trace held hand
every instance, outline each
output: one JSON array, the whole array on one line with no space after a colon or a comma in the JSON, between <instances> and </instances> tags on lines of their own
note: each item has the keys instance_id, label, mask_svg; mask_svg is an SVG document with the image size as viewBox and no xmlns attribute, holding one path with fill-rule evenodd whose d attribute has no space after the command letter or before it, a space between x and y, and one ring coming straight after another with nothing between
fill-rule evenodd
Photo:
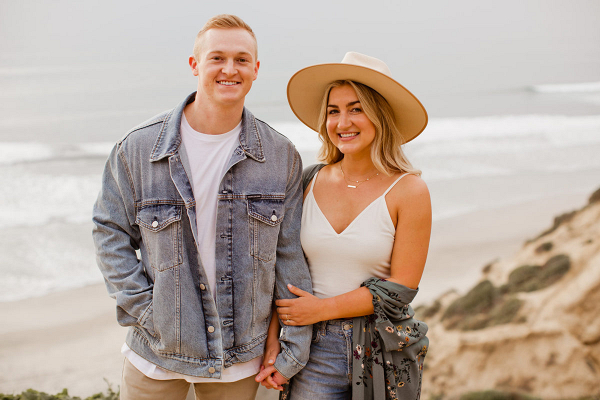
<instances>
[{"instance_id":1,"label":"held hand","mask_svg":"<svg viewBox=\"0 0 600 400\"><path fill-rule=\"evenodd\" d=\"M255 377L255 381L260 382L262 386L268 389L275 389L281 391L283 390L283 384L287 383L287 379L282 376L272 365L267 366L261 365L261 370L257 376Z\"/></svg>"},{"instance_id":2,"label":"held hand","mask_svg":"<svg viewBox=\"0 0 600 400\"><path fill-rule=\"evenodd\" d=\"M284 299L276 300L277 310L282 322L286 325L293 326L297 326L310 325L320 321L328 319L325 314L326 310L323 303L323 300L307 292L288 284L288 288L290 292L298 296L298 298L292 299Z\"/></svg>"},{"instance_id":3,"label":"held hand","mask_svg":"<svg viewBox=\"0 0 600 400\"><path fill-rule=\"evenodd\" d=\"M263 357L263 361L260 370L262 371L269 367L274 365L276 358L280 351L281 347L279 341L277 337L272 337L269 335L266 342L265 351ZM256 380L260 382L261 384L268 389L273 389L282 390L279 384L274 381L272 375L267 375L264 379L261 373L261 377L257 376Z\"/></svg>"}]
</instances>

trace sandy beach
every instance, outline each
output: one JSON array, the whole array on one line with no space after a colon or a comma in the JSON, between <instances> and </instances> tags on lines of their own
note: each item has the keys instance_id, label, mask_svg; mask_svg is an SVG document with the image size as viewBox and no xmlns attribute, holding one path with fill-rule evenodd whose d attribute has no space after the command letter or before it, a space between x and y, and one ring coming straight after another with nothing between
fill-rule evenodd
<instances>
[{"instance_id":1,"label":"sandy beach","mask_svg":"<svg viewBox=\"0 0 600 400\"><path fill-rule=\"evenodd\" d=\"M114 301L107 296L103 283L54 293L45 296L13 302L0 303L0 313L2 320L0 327L0 393L19 393L28 387L54 394L67 387L71 395L87 396L107 389L107 381L115 390L119 384L123 358L119 351L127 331L116 323ZM478 278L481 267L494 259L514 253L524 241L550 226L553 216L577 207L585 202L587 196L570 194L537 201L526 202L508 207L472 213L439 221L434 225L428 262L416 303L427 303L446 290L467 288ZM258 399L277 398L276 393L260 391Z\"/></svg>"}]
</instances>

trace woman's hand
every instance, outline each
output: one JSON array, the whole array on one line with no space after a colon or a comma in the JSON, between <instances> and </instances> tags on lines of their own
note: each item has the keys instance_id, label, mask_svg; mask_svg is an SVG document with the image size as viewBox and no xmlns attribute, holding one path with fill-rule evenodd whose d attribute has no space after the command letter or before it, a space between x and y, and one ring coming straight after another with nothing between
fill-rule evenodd
<instances>
[{"instance_id":1,"label":"woman's hand","mask_svg":"<svg viewBox=\"0 0 600 400\"><path fill-rule=\"evenodd\" d=\"M289 291L299 297L292 299L284 299L276 300L277 310L282 322L286 325L295 326L311 325L317 322L329 319L326 314L327 310L324 304L324 300L317 297L290 284L287 284Z\"/></svg>"},{"instance_id":2,"label":"woman's hand","mask_svg":"<svg viewBox=\"0 0 600 400\"><path fill-rule=\"evenodd\" d=\"M281 391L283 390L283 386L281 386L289 381L284 377L271 365L266 367L262 364L260 373L255 377L255 381L260 382L262 386L268 389L275 389Z\"/></svg>"},{"instance_id":3,"label":"woman's hand","mask_svg":"<svg viewBox=\"0 0 600 400\"><path fill-rule=\"evenodd\" d=\"M255 379L256 381L261 383L261 385L268 389L283 390L282 384L287 382L273 367L275 360L281 349L281 347L278 339L278 335L273 335L270 328L266 342L264 355L263 356L263 361L260 367L260 372ZM277 319L278 319L276 311L274 312L272 318L278 323Z\"/></svg>"}]
</instances>

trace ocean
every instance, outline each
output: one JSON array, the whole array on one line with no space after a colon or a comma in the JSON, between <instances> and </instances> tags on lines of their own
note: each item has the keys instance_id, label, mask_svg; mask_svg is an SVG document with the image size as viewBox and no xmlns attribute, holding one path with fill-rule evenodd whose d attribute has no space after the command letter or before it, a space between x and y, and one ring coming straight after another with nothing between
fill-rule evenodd
<instances>
[{"instance_id":1,"label":"ocean","mask_svg":"<svg viewBox=\"0 0 600 400\"><path fill-rule=\"evenodd\" d=\"M597 2L581 2L577 8L566 1L552 1L554 9L536 0L510 1L497 12L471 0L453 3L452 7L440 1L419 5L399 2L382 15L375 2L365 15L351 9L361 4L350 0L342 10L328 3L320 16L303 9L288 20L271 19L260 12L268 6L281 6L273 1L255 9L246 3L223 11L214 4L201 12L181 13L195 3L183 1L184 7L164 11L164 30L153 29L161 6L144 2L140 9L127 2L118 19L108 6L67 1L51 5L35 0L23 2L1 2L0 83L0 261L0 302L7 302L100 282L91 235L91 210L100 187L100 175L106 158L114 143L130 128L181 101L196 86L186 63L190 43L179 44L181 37L191 38L206 18L219 12L236 12L256 27L262 63L258 78L247 100L247 106L259 117L291 139L301 153L305 166L315 162L319 143L314 133L296 120L286 104L285 83L295 71L310 64L340 60L346 50L356 50L384 59L394 75L418 96L429 111L430 123L423 134L405 147L406 153L428 184L432 195L434 223L461 215L569 194L585 197L600 185L600 38L595 22L600 10ZM336 18L366 28L357 36L351 26L329 24L325 16L337 11ZM567 15L571 28L565 36L552 27ZM540 16L538 5L548 11Z\"/></svg>"},{"instance_id":2,"label":"ocean","mask_svg":"<svg viewBox=\"0 0 600 400\"><path fill-rule=\"evenodd\" d=\"M600 185L600 115L584 116L559 116L525 115L466 118L433 118L424 134L406 146L406 152L412 163L423 171L422 177L429 185L432 197L434 222L468 213L536 200L543 201L554 196L579 193L585 196ZM0 142L0 205L0 254L4 255L0 268L0 301L10 301L100 282L102 278L96 266L91 236L91 209L100 188L100 172L114 142L89 142L66 144L56 144L45 142ZM314 162L319 145L316 134L298 122L273 122L272 126L289 137L299 150L306 165ZM571 181L560 180L552 184L536 184L536 176L546 177L538 182L546 182L553 176L562 178L579 177ZM519 190L505 184L511 181L527 185ZM486 183L485 190L477 190Z\"/></svg>"}]
</instances>

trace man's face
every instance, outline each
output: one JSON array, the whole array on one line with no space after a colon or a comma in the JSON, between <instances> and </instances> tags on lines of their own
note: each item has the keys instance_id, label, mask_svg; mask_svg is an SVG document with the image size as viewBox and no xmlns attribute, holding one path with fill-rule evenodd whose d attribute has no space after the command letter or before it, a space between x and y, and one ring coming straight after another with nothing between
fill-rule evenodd
<instances>
[{"instance_id":1,"label":"man's face","mask_svg":"<svg viewBox=\"0 0 600 400\"><path fill-rule=\"evenodd\" d=\"M198 77L198 95L201 100L218 107L229 107L243 105L245 97L257 76L260 63L256 58L256 43L253 37L244 29L232 28L234 29L210 29L201 37L200 54L195 57L190 57L190 65L194 75Z\"/></svg>"}]
</instances>

